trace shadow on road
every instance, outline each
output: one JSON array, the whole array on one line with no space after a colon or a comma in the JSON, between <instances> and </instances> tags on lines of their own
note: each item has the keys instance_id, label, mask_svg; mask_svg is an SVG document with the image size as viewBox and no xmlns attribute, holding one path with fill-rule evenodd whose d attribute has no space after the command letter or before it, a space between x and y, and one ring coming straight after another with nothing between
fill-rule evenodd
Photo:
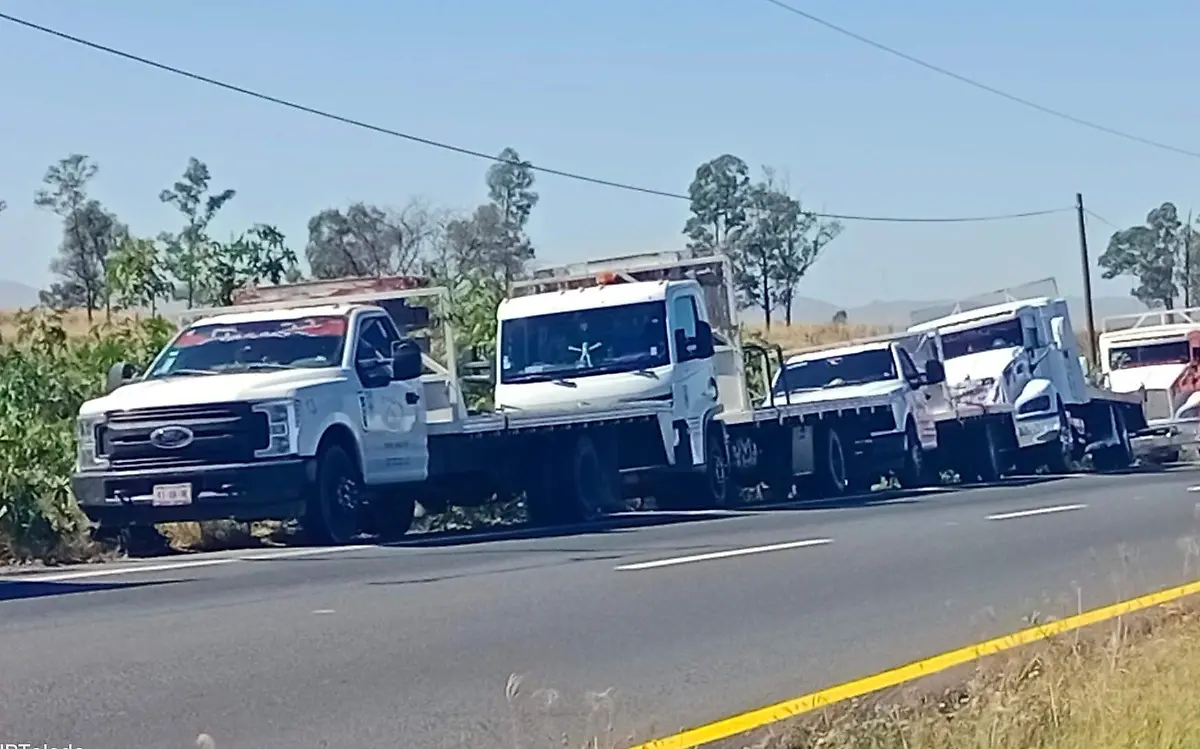
<instances>
[{"instance_id":1,"label":"shadow on road","mask_svg":"<svg viewBox=\"0 0 1200 749\"><path fill-rule=\"evenodd\" d=\"M0 602L50 597L93 592L140 588L150 586L158 586L178 582L177 580L129 583L108 583L29 581L5 580L0 582Z\"/></svg>"}]
</instances>

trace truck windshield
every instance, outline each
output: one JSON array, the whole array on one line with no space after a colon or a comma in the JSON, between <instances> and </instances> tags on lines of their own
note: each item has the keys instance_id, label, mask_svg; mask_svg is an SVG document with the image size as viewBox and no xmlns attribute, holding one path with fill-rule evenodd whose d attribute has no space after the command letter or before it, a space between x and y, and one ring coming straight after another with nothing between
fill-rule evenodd
<instances>
[{"instance_id":1,"label":"truck windshield","mask_svg":"<svg viewBox=\"0 0 1200 749\"><path fill-rule=\"evenodd\" d=\"M1023 346L1023 340L1020 319L1014 319L941 335L944 357L948 359L991 350L1019 347Z\"/></svg>"},{"instance_id":2,"label":"truck windshield","mask_svg":"<svg viewBox=\"0 0 1200 749\"><path fill-rule=\"evenodd\" d=\"M1189 346L1186 340L1128 346L1110 349L1109 356L1109 362L1111 370L1166 364L1186 364L1189 360Z\"/></svg>"},{"instance_id":3,"label":"truck windshield","mask_svg":"<svg viewBox=\"0 0 1200 749\"><path fill-rule=\"evenodd\" d=\"M665 365L670 362L664 301L654 301L504 320L501 325L501 368L499 381L506 384L543 381L592 375L636 371Z\"/></svg>"},{"instance_id":4,"label":"truck windshield","mask_svg":"<svg viewBox=\"0 0 1200 749\"><path fill-rule=\"evenodd\" d=\"M789 391L793 392L898 379L896 365L891 350L886 348L863 351L847 355L795 362L788 364L786 368L786 386L784 376L777 376L773 389L775 395L782 395Z\"/></svg>"},{"instance_id":5,"label":"truck windshield","mask_svg":"<svg viewBox=\"0 0 1200 749\"><path fill-rule=\"evenodd\" d=\"M347 323L346 318L339 316L321 316L301 319L252 321L223 325L201 324L188 328L157 358L147 378L156 378L180 375L212 374L263 369L317 368L340 365Z\"/></svg>"}]
</instances>

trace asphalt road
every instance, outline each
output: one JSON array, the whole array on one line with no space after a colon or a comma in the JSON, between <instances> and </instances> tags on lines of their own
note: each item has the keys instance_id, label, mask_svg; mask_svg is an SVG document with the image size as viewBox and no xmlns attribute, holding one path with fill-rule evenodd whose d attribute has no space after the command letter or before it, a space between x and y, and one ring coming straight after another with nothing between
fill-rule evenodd
<instances>
[{"instance_id":1,"label":"asphalt road","mask_svg":"<svg viewBox=\"0 0 1200 749\"><path fill-rule=\"evenodd\" d=\"M209 733L218 749L325 747L578 747L595 734L617 744L652 738L1022 627L1030 617L1062 615L1199 577L1195 555L1200 546L1199 473L1189 470L1157 474L1094 476L918 495L878 502L665 518L630 517L584 533L483 541L437 536L403 546L220 554L18 575L0 581L0 743L68 744L84 749L154 749L193 746L197 734Z\"/></svg>"}]
</instances>

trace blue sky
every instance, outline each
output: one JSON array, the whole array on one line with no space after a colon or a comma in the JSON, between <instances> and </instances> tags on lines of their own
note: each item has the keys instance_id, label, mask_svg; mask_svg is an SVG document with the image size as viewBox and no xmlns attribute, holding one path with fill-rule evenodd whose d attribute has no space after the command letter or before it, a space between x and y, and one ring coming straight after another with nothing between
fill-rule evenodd
<instances>
[{"instance_id":1,"label":"blue sky","mask_svg":"<svg viewBox=\"0 0 1200 749\"><path fill-rule=\"evenodd\" d=\"M1080 191L1090 208L1119 226L1136 222L1165 199L1200 210L1200 160L1155 150L1054 119L923 70L756 0L613 0L603 3L545 0L342 0L219 0L190 4L143 0L0 0L5 12L181 67L379 124L493 153L510 144L533 163L684 193L698 163L725 152L784 171L808 209L845 213L928 216L989 214L1069 206ZM93 193L144 235L175 226L176 216L156 199L195 155L210 164L215 187L239 190L216 227L228 233L258 221L277 223L301 252L310 214L356 200L400 205L415 194L442 205L467 209L484 199L484 162L281 109L0 23L0 196L10 207L0 218L0 277L43 286L59 232L55 218L31 205L46 166L72 151L87 153L101 165ZM905 51L1033 100L1148 137L1200 151L1200 97L1195 94L1193 32L1200 24L1200 4L1177 0L1134 6L1114 0L981 3L795 0L796 6ZM851 306L875 300L937 298L1055 275L1065 293L1080 289L1075 217L1066 214L1001 223L923 226L851 223L811 272L801 294ZM687 204L543 176L531 231L542 260L555 261L678 247ZM1112 230L1093 221L1090 234L1095 258ZM1098 282L1096 292L1124 294L1130 283Z\"/></svg>"}]
</instances>

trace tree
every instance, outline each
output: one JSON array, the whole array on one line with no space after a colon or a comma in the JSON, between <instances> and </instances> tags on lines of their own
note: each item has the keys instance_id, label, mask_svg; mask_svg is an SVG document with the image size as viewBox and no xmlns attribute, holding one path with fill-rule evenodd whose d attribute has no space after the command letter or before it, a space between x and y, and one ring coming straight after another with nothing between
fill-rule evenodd
<instances>
[{"instance_id":1,"label":"tree","mask_svg":"<svg viewBox=\"0 0 1200 749\"><path fill-rule=\"evenodd\" d=\"M6 201L2 200L0 200L0 213L2 213L7 209L7 205Z\"/></svg>"},{"instance_id":2,"label":"tree","mask_svg":"<svg viewBox=\"0 0 1200 749\"><path fill-rule=\"evenodd\" d=\"M505 147L498 157L498 161L489 168L486 175L488 194L495 213L489 212L485 218L489 228L495 233L488 262L506 286L524 270L527 263L535 257L535 251L526 234L526 227L532 211L541 197L533 189L535 178L530 162L521 160L517 150Z\"/></svg>"},{"instance_id":3,"label":"tree","mask_svg":"<svg viewBox=\"0 0 1200 749\"><path fill-rule=\"evenodd\" d=\"M192 156L181 180L176 182L172 188L163 190L159 197L162 202L174 206L184 217L185 225L178 233L161 235L160 239L166 243L166 259L168 270L183 286L182 295L190 309L198 301L206 278L210 271L207 253L212 243L207 230L215 216L236 194L236 190L228 189L216 194L209 194L211 175L207 165Z\"/></svg>"},{"instance_id":4,"label":"tree","mask_svg":"<svg viewBox=\"0 0 1200 749\"><path fill-rule=\"evenodd\" d=\"M318 278L339 278L349 276L376 276L411 273L417 268L424 255L431 251L441 229L440 217L422 201L413 198L402 210L395 211L359 202L350 205L345 212L332 208L321 211L310 219L308 225L309 237L305 252L314 276Z\"/></svg>"},{"instance_id":5,"label":"tree","mask_svg":"<svg viewBox=\"0 0 1200 749\"><path fill-rule=\"evenodd\" d=\"M226 244L211 242L209 249L210 278L207 290L213 302L218 305L229 305L233 303L232 297L234 292L242 287L267 281L276 285L288 278L294 278L297 261L295 253L286 246L284 236L274 225L258 224Z\"/></svg>"},{"instance_id":6,"label":"tree","mask_svg":"<svg viewBox=\"0 0 1200 749\"><path fill-rule=\"evenodd\" d=\"M127 309L149 307L152 315L157 314L157 302L171 298L172 284L166 274L158 245L154 239L125 236L111 253L107 269L107 281L118 306Z\"/></svg>"},{"instance_id":7,"label":"tree","mask_svg":"<svg viewBox=\"0 0 1200 749\"><path fill-rule=\"evenodd\" d=\"M745 225L751 200L751 181L746 163L736 156L723 154L697 168L694 178L689 187L690 207L692 215L686 223L683 232L689 239L689 247L706 252L717 252L727 247L730 236Z\"/></svg>"},{"instance_id":8,"label":"tree","mask_svg":"<svg viewBox=\"0 0 1200 749\"><path fill-rule=\"evenodd\" d=\"M87 186L99 169L86 155L74 153L49 167L43 178L44 187L36 191L34 205L51 210L63 220L63 236L58 255L51 263L51 271L61 278L41 295L42 303L56 306L84 306L90 323L102 300L107 310L109 306L105 272L108 252L125 229L98 201L88 198Z\"/></svg>"},{"instance_id":9,"label":"tree","mask_svg":"<svg viewBox=\"0 0 1200 749\"><path fill-rule=\"evenodd\" d=\"M844 325L848 323L848 313L844 310L839 310L832 316L832 323L839 325Z\"/></svg>"},{"instance_id":10,"label":"tree","mask_svg":"<svg viewBox=\"0 0 1200 749\"><path fill-rule=\"evenodd\" d=\"M730 256L734 272L734 284L742 307L757 307L763 312L765 325L769 330L773 311L782 307L787 325L792 323L792 304L801 280L827 244L840 234L841 226L836 222L826 222L803 210L800 203L789 195L786 184L777 180L774 169L764 168L762 181L749 186L738 199L737 222L723 239L721 249ZM718 236L714 233L702 237L700 242ZM726 219L717 216L718 222L724 224Z\"/></svg>"},{"instance_id":11,"label":"tree","mask_svg":"<svg viewBox=\"0 0 1200 749\"><path fill-rule=\"evenodd\" d=\"M1105 251L1098 260L1105 279L1126 275L1135 277L1139 284L1131 290L1131 294L1148 306L1173 309L1182 287L1186 286L1186 281L1181 278L1185 265L1183 256L1186 239L1184 228L1174 204L1166 202L1147 214L1146 223L1115 232L1111 237Z\"/></svg>"}]
</instances>

